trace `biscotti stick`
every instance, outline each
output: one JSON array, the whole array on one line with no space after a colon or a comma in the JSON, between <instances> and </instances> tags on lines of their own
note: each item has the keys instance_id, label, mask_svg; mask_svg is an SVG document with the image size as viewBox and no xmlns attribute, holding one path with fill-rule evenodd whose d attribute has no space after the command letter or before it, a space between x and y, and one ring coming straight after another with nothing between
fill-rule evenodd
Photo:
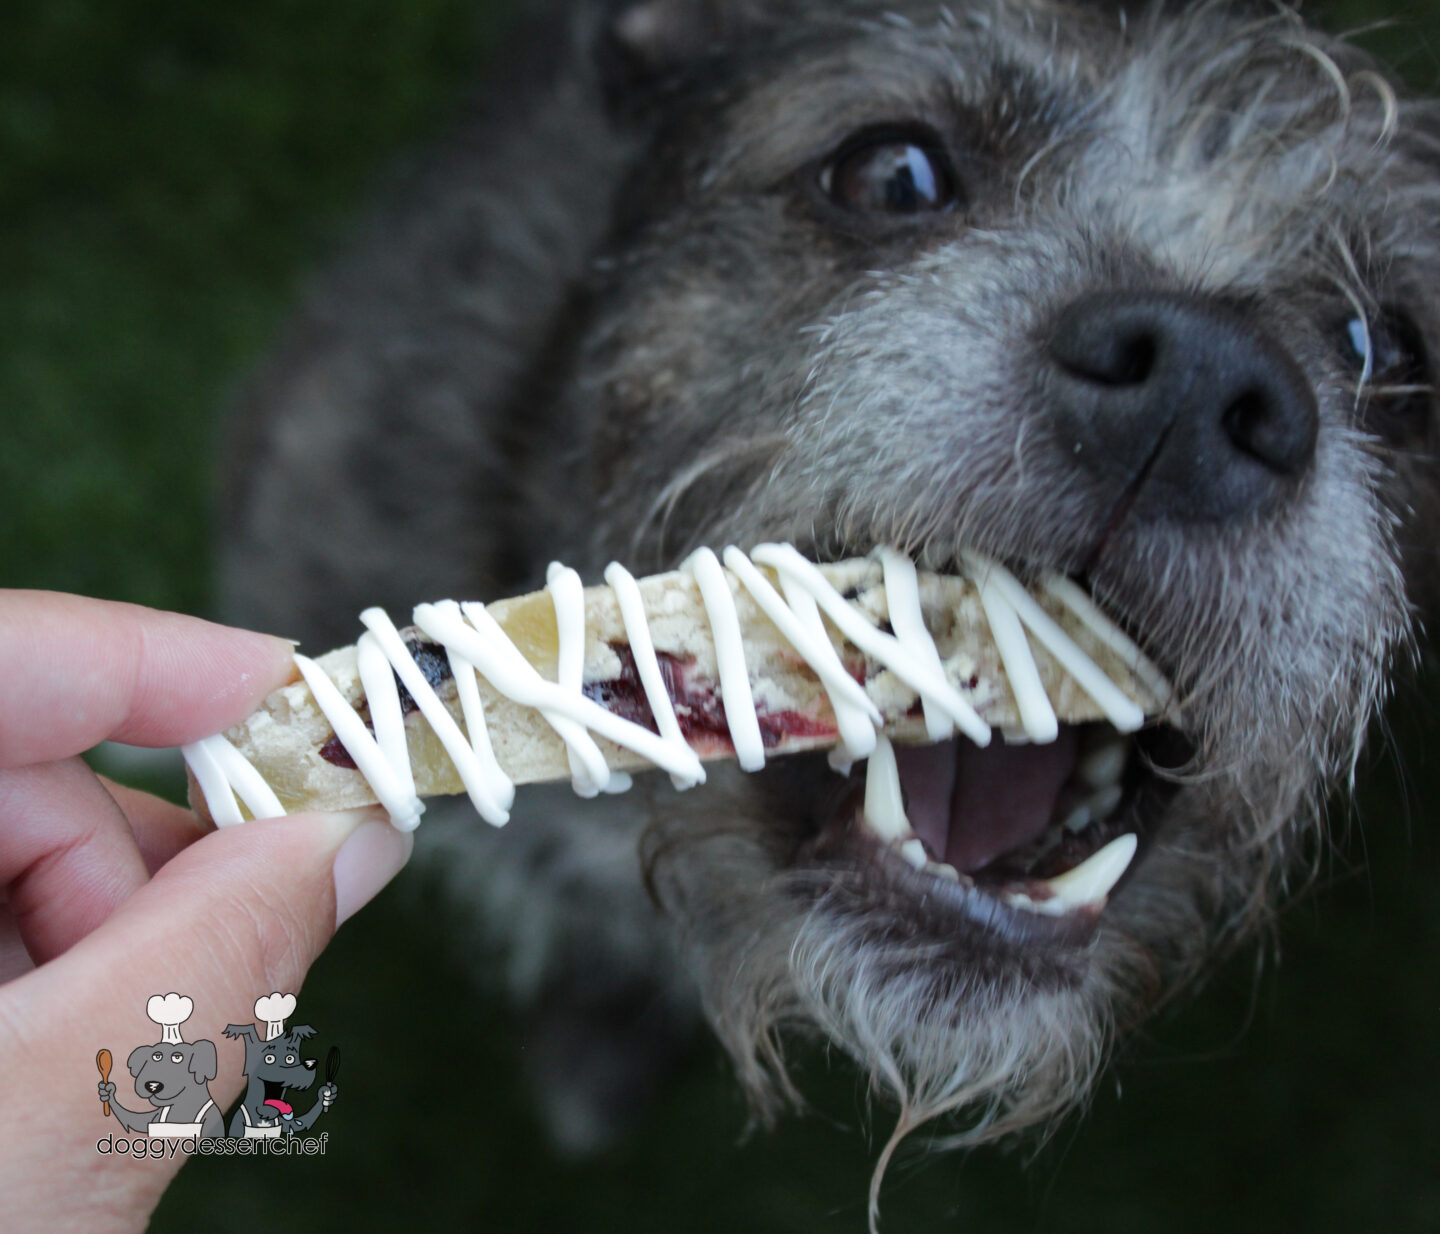
<instances>
[{"instance_id":1,"label":"biscotti stick","mask_svg":"<svg viewBox=\"0 0 1440 1234\"><path fill-rule=\"evenodd\" d=\"M468 792L484 818L504 822L517 784L569 777L582 796L624 788L630 771L658 765L683 789L704 780L703 761L736 757L750 771L777 755L830 747L837 768L870 755L880 732L897 742L938 741L958 732L983 746L997 727L1015 739L1052 741L1059 724L1103 720L1128 733L1167 708L1171 688L1128 638L1070 581L1057 578L1027 589L999 565L970 556L964 577L922 572L888 549L863 559L814 566L788 545L761 545L751 553L700 551L678 571L635 580L614 564L604 585L584 588L573 571L552 565L547 590L486 605L445 602L416 607L413 626L399 632L380 609L361 615L368 630L356 644L311 661L297 655L302 679L273 693L244 724L185 749L195 780L192 803L222 824L252 816L383 803L399 826L415 826L424 796Z\"/></svg>"}]
</instances>

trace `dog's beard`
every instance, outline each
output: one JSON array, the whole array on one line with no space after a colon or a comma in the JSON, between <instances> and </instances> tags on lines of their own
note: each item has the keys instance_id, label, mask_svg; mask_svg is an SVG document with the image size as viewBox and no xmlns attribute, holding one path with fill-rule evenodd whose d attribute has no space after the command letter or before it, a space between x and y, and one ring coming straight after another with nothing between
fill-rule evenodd
<instances>
[{"instance_id":1,"label":"dog's beard","mask_svg":"<svg viewBox=\"0 0 1440 1234\"><path fill-rule=\"evenodd\" d=\"M894 1133L877 1167L876 1185L899 1138L923 1123L947 1115L940 1144L971 1144L1052 1119L1084 1098L1115 1035L1267 921L1273 896L1309 868L1324 793L1349 777L1408 624L1387 516L1375 497L1366 454L1351 441L1324 465L1347 508L1329 511L1345 534L1324 533L1323 501L1276 530L1200 534L1154 529L1117 535L1086 578L1095 596L1132 631L1180 686L1187 756L1150 774L1178 788L1148 829L1140 865L1103 915L1098 933L1077 945L1029 944L927 909L923 879L852 844L836 854L812 842L825 823L796 801L812 800L826 772L815 759L806 792L747 791L736 777L710 785L705 807L651 826L645 850L653 888L682 927L707 1010L762 1116L795 1098L784 1066L786 1037L817 1032L843 1049L900 1110ZM1046 503L1036 497L1027 523L963 515L957 520L991 552L1009 550L1013 562L1045 560ZM858 551L885 539L898 521L850 507L833 522L848 538L832 552ZM741 541L800 531L733 514L704 534ZM923 561L959 556L953 539L904 546ZM777 767L776 780L807 778Z\"/></svg>"},{"instance_id":2,"label":"dog's beard","mask_svg":"<svg viewBox=\"0 0 1440 1234\"><path fill-rule=\"evenodd\" d=\"M1279 842L1251 842L1261 820L1306 818L1316 783L1311 775L1275 778L1258 767L1245 785L1228 773L1182 789L1139 873L1107 909L1098 932L1081 945L1057 946L1004 939L925 908L918 875L859 847L822 857L806 849L810 823L779 815L736 775L713 775L704 812L685 810L649 828L642 847L652 890L680 930L686 968L698 984L704 1008L762 1122L801 1100L787 1072L787 1054L798 1038L826 1041L849 1057L884 1104L899 1110L872 1180L872 1206L889 1161L902 1138L932 1123L934 1148L968 1147L1026 1127L1044 1127L1085 1099L1119 1031L1146 1017L1171 992L1264 918ZM814 775L831 774L815 759Z\"/></svg>"},{"instance_id":3,"label":"dog's beard","mask_svg":"<svg viewBox=\"0 0 1440 1234\"><path fill-rule=\"evenodd\" d=\"M899 869L867 858L791 866L776 854L787 826L774 818L747 824L713 806L702 819L688 814L650 828L644 846L650 880L661 902L681 923L688 967L698 983L706 1013L733 1060L753 1108L764 1122L800 1099L787 1074L786 1053L794 1038L821 1037L842 1049L899 1114L872 1178L872 1212L887 1163L900 1140L922 1124L954 1111L965 1119L941 1145L971 1144L1056 1116L1085 1093L1103 1062L1118 1010L1151 978L1148 959L1124 937L1107 937L1080 957L1063 954L1028 956L1023 949L993 948L984 939L947 938L910 917L915 892Z\"/></svg>"}]
</instances>

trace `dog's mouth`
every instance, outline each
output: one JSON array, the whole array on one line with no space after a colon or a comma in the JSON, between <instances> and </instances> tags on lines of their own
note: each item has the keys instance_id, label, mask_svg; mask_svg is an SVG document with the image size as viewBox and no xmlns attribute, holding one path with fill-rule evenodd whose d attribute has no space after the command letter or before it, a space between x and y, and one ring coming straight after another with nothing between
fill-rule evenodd
<instances>
[{"instance_id":1,"label":"dog's mouth","mask_svg":"<svg viewBox=\"0 0 1440 1234\"><path fill-rule=\"evenodd\" d=\"M1176 725L1172 711L1133 732L1103 721L1055 724L1043 735L995 728L990 744L981 746L961 733L932 744L891 746L884 739L835 804L818 819L818 829L799 855L802 865L840 866L856 873L884 899L899 893L923 907L926 918L952 919L1012 942L1082 943L1092 938L1103 912L1147 856L1179 786L1180 772L1191 765L1197 748Z\"/></svg>"},{"instance_id":2,"label":"dog's mouth","mask_svg":"<svg viewBox=\"0 0 1440 1234\"><path fill-rule=\"evenodd\" d=\"M950 913L1014 941L1082 942L1091 936L1105 907L1135 870L1160 827L1166 807L1178 788L1170 774L1190 760L1192 746L1176 729L1162 725L1129 736L1104 723L1062 724L1055 741L1044 744L995 742L984 749L961 737L930 745L881 749L866 769L866 787L848 789L809 849L812 860L879 865L885 881L924 900L928 913Z\"/></svg>"}]
</instances>

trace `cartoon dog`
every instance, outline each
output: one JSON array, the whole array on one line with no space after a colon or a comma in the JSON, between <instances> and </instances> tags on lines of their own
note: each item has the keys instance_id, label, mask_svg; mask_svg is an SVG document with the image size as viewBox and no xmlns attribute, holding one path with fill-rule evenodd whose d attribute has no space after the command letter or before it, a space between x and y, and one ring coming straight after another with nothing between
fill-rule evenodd
<instances>
[{"instance_id":1,"label":"cartoon dog","mask_svg":"<svg viewBox=\"0 0 1440 1234\"><path fill-rule=\"evenodd\" d=\"M227 1025L224 1035L245 1040L244 1073L248 1080L247 1090L229 1125L229 1135L234 1138L273 1138L308 1130L335 1100L339 1088L330 1082L321 1085L315 1101L305 1114L296 1116L285 1095L292 1089L309 1089L315 1080L315 1060L301 1058L301 1043L316 1033L310 1025L297 1025L285 1031L284 1020L294 1013L296 1002L295 995L276 992L259 998L255 1004L255 1016L266 1024L266 1035L262 1040L252 1023Z\"/></svg>"},{"instance_id":2,"label":"cartoon dog","mask_svg":"<svg viewBox=\"0 0 1440 1234\"><path fill-rule=\"evenodd\" d=\"M127 1131L142 1131L153 1137L181 1137L216 1138L224 1135L223 1115L211 1097L207 1085L218 1073L216 1046L209 1039L186 1043L181 1038L180 1027L193 1013L193 999L174 993L150 996L146 1008L148 1017L162 1027L161 1040L152 1045L141 1045L131 1052L126 1065L135 1080L135 1091L151 1103L150 1110L133 1111L117 1103L115 1083L105 1080L98 1085L99 1098Z\"/></svg>"},{"instance_id":3,"label":"cartoon dog","mask_svg":"<svg viewBox=\"0 0 1440 1234\"><path fill-rule=\"evenodd\" d=\"M652 1079L665 1037L703 1006L762 1115L792 1099L783 1043L794 1031L822 1033L903 1111L896 1136L944 1113L960 1117L958 1144L1043 1122L1083 1100L1115 1040L1265 921L1316 850L1328 792L1349 782L1364 736L1437 589L1436 363L1440 347L1440 108L1403 100L1366 56L1279 6L1029 0L619 0L573 6L545 27L550 69L507 80L323 284L238 419L225 573L232 617L329 646L353 641L361 608L525 591L560 557L597 576L612 557L639 573L673 566L695 547L788 540L822 561L894 546L936 571L961 572L973 550L1027 578L1067 575L1134 636L1180 690L1176 720L1131 738L1095 725L1043 745L946 743L902 753L900 773L930 862L915 870L865 824L823 756L779 760L753 776L717 765L704 789L678 801L645 779L630 796L577 803L564 788L526 790L523 822L499 832L428 822L424 840L485 930L513 944L516 996L536 1009L532 1057L561 1060L547 1080L557 1135L596 1141L612 1129L615 1087ZM1121 833L1138 836L1138 855L1100 914L1042 918L1011 893L1063 873ZM1089 811L1074 834L1059 825L1076 799ZM617 1024L647 1025L627 1048Z\"/></svg>"}]
</instances>

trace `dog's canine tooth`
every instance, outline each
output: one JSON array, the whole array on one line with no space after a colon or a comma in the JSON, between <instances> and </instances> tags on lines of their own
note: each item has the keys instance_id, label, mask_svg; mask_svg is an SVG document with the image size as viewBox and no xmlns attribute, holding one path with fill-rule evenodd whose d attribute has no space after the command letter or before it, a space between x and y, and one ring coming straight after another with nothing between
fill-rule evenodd
<instances>
[{"instance_id":1,"label":"dog's canine tooth","mask_svg":"<svg viewBox=\"0 0 1440 1234\"><path fill-rule=\"evenodd\" d=\"M1119 881L1134 858L1138 847L1138 837L1133 833L1126 833L1112 841L1074 869L1048 880L1049 887L1072 904L1079 905L1096 903L1104 899Z\"/></svg>"},{"instance_id":2,"label":"dog's canine tooth","mask_svg":"<svg viewBox=\"0 0 1440 1234\"><path fill-rule=\"evenodd\" d=\"M1020 891L1005 894L1005 902L1023 910L1049 916L1059 916L1084 907L1103 907L1106 898L1131 864L1138 847L1138 837L1132 832L1115 839L1072 870L1047 880L1045 884L1052 893L1049 897L1037 900Z\"/></svg>"},{"instance_id":3,"label":"dog's canine tooth","mask_svg":"<svg viewBox=\"0 0 1440 1234\"><path fill-rule=\"evenodd\" d=\"M913 834L904 806L903 795L893 746L887 738L880 736L867 764L863 817L870 830L886 842L902 842L908 840Z\"/></svg>"}]
</instances>

